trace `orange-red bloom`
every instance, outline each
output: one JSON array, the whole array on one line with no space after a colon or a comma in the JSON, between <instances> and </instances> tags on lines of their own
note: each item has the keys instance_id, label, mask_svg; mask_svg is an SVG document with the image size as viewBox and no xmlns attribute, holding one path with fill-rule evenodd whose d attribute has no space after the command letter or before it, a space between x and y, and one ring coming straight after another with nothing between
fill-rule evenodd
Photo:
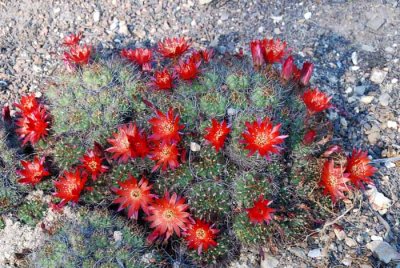
<instances>
[{"instance_id":1,"label":"orange-red bloom","mask_svg":"<svg viewBox=\"0 0 400 268\"><path fill-rule=\"evenodd\" d=\"M143 71L150 71L151 69L152 56L152 52L150 49L144 48L137 48L135 49L123 49L121 52L121 56L129 60L130 61L135 63L141 66Z\"/></svg>"},{"instance_id":2,"label":"orange-red bloom","mask_svg":"<svg viewBox=\"0 0 400 268\"><path fill-rule=\"evenodd\" d=\"M252 55L253 65L258 68L264 64L265 62L264 56L263 53L262 41L260 40L254 40L250 42L251 53Z\"/></svg>"},{"instance_id":3,"label":"orange-red bloom","mask_svg":"<svg viewBox=\"0 0 400 268\"><path fill-rule=\"evenodd\" d=\"M166 241L175 233L180 237L181 232L186 230L187 226L190 222L190 215L187 211L189 207L188 206L185 199L180 197L174 192L171 197L167 191L163 198L155 200L155 201L149 209L151 215L145 220L151 222L150 227L155 229L148 238L148 242L152 242L159 237L164 237L164 241Z\"/></svg>"},{"instance_id":4,"label":"orange-red bloom","mask_svg":"<svg viewBox=\"0 0 400 268\"><path fill-rule=\"evenodd\" d=\"M322 171L321 178L319 185L324 188L323 194L328 195L331 197L333 203L336 203L337 201L345 198L344 192L349 190L347 183L349 181L348 174L343 173L344 169L340 167L335 169L333 160L327 160L324 164Z\"/></svg>"},{"instance_id":5,"label":"orange-red bloom","mask_svg":"<svg viewBox=\"0 0 400 268\"><path fill-rule=\"evenodd\" d=\"M33 145L37 143L41 139L45 137L48 133L49 121L47 111L43 106L39 106L36 110L33 111L29 114L23 116L17 120L16 125L19 127L15 130L22 142L24 146L28 141Z\"/></svg>"},{"instance_id":6,"label":"orange-red bloom","mask_svg":"<svg viewBox=\"0 0 400 268\"><path fill-rule=\"evenodd\" d=\"M39 105L34 94L29 94L31 95L26 95L22 96L19 103L14 103L15 106L19 109L21 114L24 115L28 115L32 113L34 111L38 109Z\"/></svg>"},{"instance_id":7,"label":"orange-red bloom","mask_svg":"<svg viewBox=\"0 0 400 268\"><path fill-rule=\"evenodd\" d=\"M91 174L93 181L96 181L98 177L99 176L104 173L108 170L108 167L102 164L103 160L103 158L92 150L89 150L80 160L82 164L82 167L90 174Z\"/></svg>"},{"instance_id":8,"label":"orange-red bloom","mask_svg":"<svg viewBox=\"0 0 400 268\"><path fill-rule=\"evenodd\" d=\"M309 62L304 62L303 65L300 75L300 84L304 86L307 86L312 75L314 67L314 64Z\"/></svg>"},{"instance_id":9,"label":"orange-red bloom","mask_svg":"<svg viewBox=\"0 0 400 268\"><path fill-rule=\"evenodd\" d=\"M180 62L176 67L175 65L175 70L179 77L180 78L183 80L191 80L195 79L198 75L200 73L198 68L199 68L201 62L196 60L195 58L190 58L185 62Z\"/></svg>"},{"instance_id":10,"label":"orange-red bloom","mask_svg":"<svg viewBox=\"0 0 400 268\"><path fill-rule=\"evenodd\" d=\"M266 199L265 200L263 196L260 196L258 200L254 201L254 203L253 207L246 209L248 217L251 223L256 224L260 224L264 222L268 224L272 219L273 214L276 210L268 206L273 202Z\"/></svg>"},{"instance_id":11,"label":"orange-red bloom","mask_svg":"<svg viewBox=\"0 0 400 268\"><path fill-rule=\"evenodd\" d=\"M70 48L69 52L64 52L64 60L68 62L80 65L88 64L91 55L92 47L87 45L81 46L76 45Z\"/></svg>"},{"instance_id":12,"label":"orange-red bloom","mask_svg":"<svg viewBox=\"0 0 400 268\"><path fill-rule=\"evenodd\" d=\"M214 50L212 49L203 49L205 50L201 50L201 54L203 59L205 63L209 63L214 54Z\"/></svg>"},{"instance_id":13,"label":"orange-red bloom","mask_svg":"<svg viewBox=\"0 0 400 268\"><path fill-rule=\"evenodd\" d=\"M285 138L289 136L285 135L280 135L279 131L281 124L274 126L267 116L263 121L259 120L252 122L254 123L245 122L247 129L241 136L245 139L240 142L246 144L245 149L249 150L249 156L253 155L257 151L261 156L265 156L268 158L270 153L278 154L281 149L278 145L284 142Z\"/></svg>"},{"instance_id":14,"label":"orange-red bloom","mask_svg":"<svg viewBox=\"0 0 400 268\"><path fill-rule=\"evenodd\" d=\"M303 138L303 144L305 145L309 145L314 142L316 135L317 134L315 130L311 129L309 130L305 133L305 134Z\"/></svg>"},{"instance_id":15,"label":"orange-red bloom","mask_svg":"<svg viewBox=\"0 0 400 268\"><path fill-rule=\"evenodd\" d=\"M82 33L80 31L78 34L74 34L72 33L66 36L64 39L63 45L70 47L77 45L78 45L82 37Z\"/></svg>"},{"instance_id":16,"label":"orange-red bloom","mask_svg":"<svg viewBox=\"0 0 400 268\"><path fill-rule=\"evenodd\" d=\"M112 202L119 204L118 212L128 207L128 218L138 220L138 214L140 207L149 216L149 207L153 201L157 196L151 193L152 186L144 176L138 183L136 178L130 175L126 181L118 181L119 188L114 187L111 189L114 193L120 196Z\"/></svg>"},{"instance_id":17,"label":"orange-red bloom","mask_svg":"<svg viewBox=\"0 0 400 268\"><path fill-rule=\"evenodd\" d=\"M278 38L277 40L271 39L265 39L260 42L262 42L262 46L264 58L266 62L271 64L277 62L279 62L284 56L286 52L286 46L287 46L286 42L281 42Z\"/></svg>"},{"instance_id":18,"label":"orange-red bloom","mask_svg":"<svg viewBox=\"0 0 400 268\"><path fill-rule=\"evenodd\" d=\"M376 168L370 165L370 160L366 151L364 153L361 149L359 150L353 149L351 156L347 158L347 163L346 172L348 172L350 181L358 188L364 188L363 182L367 184L375 184L370 177L378 170Z\"/></svg>"},{"instance_id":19,"label":"orange-red bloom","mask_svg":"<svg viewBox=\"0 0 400 268\"><path fill-rule=\"evenodd\" d=\"M139 157L144 157L148 155L149 150L146 137L144 133L140 131L135 124L130 123L130 124L122 126L118 128L118 132L113 134L114 138L106 139L113 146L105 150L108 152L113 153L112 159L118 159L119 162L123 163L127 163L130 158Z\"/></svg>"},{"instance_id":20,"label":"orange-red bloom","mask_svg":"<svg viewBox=\"0 0 400 268\"><path fill-rule=\"evenodd\" d=\"M40 160L38 156L35 156L32 162L30 162L22 160L21 164L23 168L24 169L16 171L18 172L16 173L22 177L17 181L20 182L18 183L35 185L41 181L43 177L50 175L50 174L44 167L44 165L45 157L40 158Z\"/></svg>"},{"instance_id":21,"label":"orange-red bloom","mask_svg":"<svg viewBox=\"0 0 400 268\"><path fill-rule=\"evenodd\" d=\"M54 182L54 185L57 191L53 195L61 199L59 206L62 206L69 202L77 203L80 197L81 193L84 189L87 179L87 175L83 172L76 168L75 172L65 172L59 180Z\"/></svg>"},{"instance_id":22,"label":"orange-red bloom","mask_svg":"<svg viewBox=\"0 0 400 268\"><path fill-rule=\"evenodd\" d=\"M153 167L152 172L156 171L157 169L161 168L162 171L165 171L168 167L172 170L173 170L179 166L178 158L179 154L176 143L171 143L165 142L163 141L154 147L150 154L150 159L156 162L156 165Z\"/></svg>"},{"instance_id":23,"label":"orange-red bloom","mask_svg":"<svg viewBox=\"0 0 400 268\"><path fill-rule=\"evenodd\" d=\"M180 142L181 138L179 131L185 127L179 124L180 118L179 114L174 115L172 108L169 108L168 112L169 113L165 114L158 110L156 112L156 116L150 119L149 122L151 124L152 134L148 139L155 141L162 140L168 142Z\"/></svg>"},{"instance_id":24,"label":"orange-red bloom","mask_svg":"<svg viewBox=\"0 0 400 268\"><path fill-rule=\"evenodd\" d=\"M330 101L332 97L329 97L324 93L318 90L318 88L312 89L311 88L306 91L303 94L302 98L310 114L321 112L331 107L332 106L330 102Z\"/></svg>"},{"instance_id":25,"label":"orange-red bloom","mask_svg":"<svg viewBox=\"0 0 400 268\"><path fill-rule=\"evenodd\" d=\"M154 78L152 78L152 83L150 84L156 88L156 89L161 90L169 90L173 88L173 77L166 68L162 71L155 71Z\"/></svg>"},{"instance_id":26,"label":"orange-red bloom","mask_svg":"<svg viewBox=\"0 0 400 268\"><path fill-rule=\"evenodd\" d=\"M212 126L205 129L207 133L204 137L215 149L217 153L223 146L227 136L230 132L230 128L227 124L225 120L223 120L220 124L216 119L212 119Z\"/></svg>"},{"instance_id":27,"label":"orange-red bloom","mask_svg":"<svg viewBox=\"0 0 400 268\"><path fill-rule=\"evenodd\" d=\"M187 42L183 37L179 38L167 38L163 40L164 41L158 43L158 50L164 57L169 58L174 58L179 57L188 50L190 46Z\"/></svg>"},{"instance_id":28,"label":"orange-red bloom","mask_svg":"<svg viewBox=\"0 0 400 268\"><path fill-rule=\"evenodd\" d=\"M197 250L200 255L203 251L205 252L211 247L217 246L218 244L215 239L220 230L214 228L204 221L200 220L196 220L195 223L190 225L183 235L188 244L188 248Z\"/></svg>"}]
</instances>

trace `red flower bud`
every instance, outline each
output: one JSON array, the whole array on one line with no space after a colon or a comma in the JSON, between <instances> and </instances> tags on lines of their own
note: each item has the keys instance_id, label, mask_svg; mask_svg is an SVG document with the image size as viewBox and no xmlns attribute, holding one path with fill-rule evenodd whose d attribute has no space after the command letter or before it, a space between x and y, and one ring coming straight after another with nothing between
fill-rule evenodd
<instances>
[{"instance_id":1,"label":"red flower bud","mask_svg":"<svg viewBox=\"0 0 400 268\"><path fill-rule=\"evenodd\" d=\"M250 44L251 52L253 60L253 63L255 67L259 67L263 65L265 62L262 49L262 44L261 40L252 40Z\"/></svg>"},{"instance_id":2,"label":"red flower bud","mask_svg":"<svg viewBox=\"0 0 400 268\"><path fill-rule=\"evenodd\" d=\"M290 80L293 74L294 67L294 60L292 56L289 56L285 61L282 67L281 78L287 81Z\"/></svg>"},{"instance_id":3,"label":"red flower bud","mask_svg":"<svg viewBox=\"0 0 400 268\"><path fill-rule=\"evenodd\" d=\"M314 66L314 64L310 62L305 62L303 65L300 76L300 84L304 86L306 86L308 85L313 72Z\"/></svg>"},{"instance_id":4,"label":"red flower bud","mask_svg":"<svg viewBox=\"0 0 400 268\"><path fill-rule=\"evenodd\" d=\"M9 124L9 122L10 124L12 120L11 118L10 109L8 105L5 105L2 110L2 117L3 121Z\"/></svg>"},{"instance_id":5,"label":"red flower bud","mask_svg":"<svg viewBox=\"0 0 400 268\"><path fill-rule=\"evenodd\" d=\"M308 145L310 145L315 139L316 135L316 131L312 129L311 129L307 132L306 133L303 138L303 144Z\"/></svg>"}]
</instances>

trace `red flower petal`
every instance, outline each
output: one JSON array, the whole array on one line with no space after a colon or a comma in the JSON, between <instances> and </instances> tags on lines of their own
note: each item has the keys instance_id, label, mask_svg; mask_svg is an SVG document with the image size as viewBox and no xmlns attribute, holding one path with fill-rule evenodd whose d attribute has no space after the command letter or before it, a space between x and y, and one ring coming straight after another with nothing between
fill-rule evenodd
<instances>
[{"instance_id":1,"label":"red flower petal","mask_svg":"<svg viewBox=\"0 0 400 268\"><path fill-rule=\"evenodd\" d=\"M220 124L216 119L212 119L212 126L205 129L207 133L204 137L215 149L218 152L223 146L227 136L230 132L230 128L227 125L226 121L224 119Z\"/></svg>"},{"instance_id":2,"label":"red flower petal","mask_svg":"<svg viewBox=\"0 0 400 268\"><path fill-rule=\"evenodd\" d=\"M190 225L184 233L184 237L187 242L189 248L197 250L200 255L202 251L206 252L210 247L214 247L218 245L215 239L220 230L212 228L208 223L201 220L196 220L194 224Z\"/></svg>"},{"instance_id":3,"label":"red flower petal","mask_svg":"<svg viewBox=\"0 0 400 268\"><path fill-rule=\"evenodd\" d=\"M254 201L254 203L253 207L246 209L250 222L254 224L260 224L264 222L268 224L272 219L273 214L276 210L272 208L268 207L271 202L273 202L266 199L265 200L263 196L260 196L258 200Z\"/></svg>"},{"instance_id":4,"label":"red flower petal","mask_svg":"<svg viewBox=\"0 0 400 268\"><path fill-rule=\"evenodd\" d=\"M28 162L23 160L21 162L22 167L23 165L23 170L17 170L17 174L22 177L17 181L20 182L18 183L35 185L41 181L43 177L50 175L50 174L44 167L44 165L45 157L40 158L40 160L38 156L35 156L32 162Z\"/></svg>"}]
</instances>

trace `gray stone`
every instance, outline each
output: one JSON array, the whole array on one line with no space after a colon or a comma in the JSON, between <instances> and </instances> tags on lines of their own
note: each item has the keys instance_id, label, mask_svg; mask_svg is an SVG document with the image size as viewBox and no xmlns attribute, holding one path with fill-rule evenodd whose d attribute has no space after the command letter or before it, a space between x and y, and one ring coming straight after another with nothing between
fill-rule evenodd
<instances>
[{"instance_id":1,"label":"gray stone","mask_svg":"<svg viewBox=\"0 0 400 268\"><path fill-rule=\"evenodd\" d=\"M353 52L351 56L352 62L354 65L358 65L358 59L357 52Z\"/></svg>"},{"instance_id":2,"label":"gray stone","mask_svg":"<svg viewBox=\"0 0 400 268\"><path fill-rule=\"evenodd\" d=\"M278 267L279 263L279 261L275 258L272 256L266 254L265 254L263 259L262 257L260 264L260 268L274 268Z\"/></svg>"},{"instance_id":3,"label":"gray stone","mask_svg":"<svg viewBox=\"0 0 400 268\"><path fill-rule=\"evenodd\" d=\"M322 253L321 254L321 249L319 248L315 249L313 249L309 251L308 256L308 257L313 258L317 258L321 257Z\"/></svg>"},{"instance_id":4,"label":"gray stone","mask_svg":"<svg viewBox=\"0 0 400 268\"><path fill-rule=\"evenodd\" d=\"M356 86L354 90L356 95L361 96L363 96L365 93L367 87L365 86Z\"/></svg>"},{"instance_id":5,"label":"gray stone","mask_svg":"<svg viewBox=\"0 0 400 268\"><path fill-rule=\"evenodd\" d=\"M392 247L389 243L382 241L372 241L366 245L367 248L372 251L377 258L387 264L391 261L394 260L400 260L400 253L397 252L396 249Z\"/></svg>"},{"instance_id":6,"label":"gray stone","mask_svg":"<svg viewBox=\"0 0 400 268\"><path fill-rule=\"evenodd\" d=\"M387 74L387 72L379 69L378 68L374 68L371 73L370 80L373 82L377 84L381 84L384 80Z\"/></svg>"},{"instance_id":7,"label":"gray stone","mask_svg":"<svg viewBox=\"0 0 400 268\"><path fill-rule=\"evenodd\" d=\"M375 31L379 29L385 22L385 18L379 15L376 15L367 22L367 27Z\"/></svg>"},{"instance_id":8,"label":"gray stone","mask_svg":"<svg viewBox=\"0 0 400 268\"><path fill-rule=\"evenodd\" d=\"M367 45L363 44L361 47L362 50L368 52L375 52L376 50L373 46L369 45Z\"/></svg>"},{"instance_id":9,"label":"gray stone","mask_svg":"<svg viewBox=\"0 0 400 268\"><path fill-rule=\"evenodd\" d=\"M387 93L383 93L379 98L379 102L382 106L386 106L385 107L389 105L389 103L391 100L391 98L389 94Z\"/></svg>"},{"instance_id":10,"label":"gray stone","mask_svg":"<svg viewBox=\"0 0 400 268\"><path fill-rule=\"evenodd\" d=\"M93 13L93 20L95 23L99 22L100 18L100 12L99 10L95 10Z\"/></svg>"}]
</instances>

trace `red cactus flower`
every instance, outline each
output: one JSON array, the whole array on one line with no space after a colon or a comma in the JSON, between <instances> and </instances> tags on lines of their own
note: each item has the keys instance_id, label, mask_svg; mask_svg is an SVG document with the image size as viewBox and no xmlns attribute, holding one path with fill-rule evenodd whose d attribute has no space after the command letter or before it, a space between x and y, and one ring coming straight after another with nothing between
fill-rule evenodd
<instances>
[{"instance_id":1,"label":"red cactus flower","mask_svg":"<svg viewBox=\"0 0 400 268\"><path fill-rule=\"evenodd\" d=\"M309 130L305 133L305 134L303 138L303 144L305 145L309 145L314 142L316 135L317 134L315 130L311 129Z\"/></svg>"},{"instance_id":2,"label":"red cactus flower","mask_svg":"<svg viewBox=\"0 0 400 268\"><path fill-rule=\"evenodd\" d=\"M10 109L8 105L5 105L2 110L2 117L3 121L9 124L12 121Z\"/></svg>"},{"instance_id":3,"label":"red cactus flower","mask_svg":"<svg viewBox=\"0 0 400 268\"><path fill-rule=\"evenodd\" d=\"M217 153L223 146L227 136L230 132L230 128L227 124L225 120L223 120L220 124L216 119L212 119L212 126L205 129L207 133L204 137L215 149Z\"/></svg>"},{"instance_id":4,"label":"red cactus flower","mask_svg":"<svg viewBox=\"0 0 400 268\"><path fill-rule=\"evenodd\" d=\"M175 233L179 237L182 231L186 230L187 226L190 222L190 215L187 211L189 207L186 203L185 199L180 197L174 192L171 197L168 192L165 192L164 197L155 201L150 208L150 216L145 220L151 222L150 227L155 229L148 238L148 241L151 243L159 237L164 237L164 241L166 241Z\"/></svg>"},{"instance_id":5,"label":"red cactus flower","mask_svg":"<svg viewBox=\"0 0 400 268\"><path fill-rule=\"evenodd\" d=\"M35 156L32 162L30 162L22 160L21 164L23 168L22 170L17 170L17 174L22 177L17 181L20 182L18 183L35 185L41 181L42 179L50 174L44 167L45 157L40 158L40 160L38 156Z\"/></svg>"},{"instance_id":6,"label":"red cactus flower","mask_svg":"<svg viewBox=\"0 0 400 268\"><path fill-rule=\"evenodd\" d=\"M82 37L82 33L80 31L78 34L74 34L72 33L66 36L64 39L63 45L68 47L72 47L73 46L78 45Z\"/></svg>"},{"instance_id":7,"label":"red cactus flower","mask_svg":"<svg viewBox=\"0 0 400 268\"><path fill-rule=\"evenodd\" d=\"M203 59L205 63L209 63L214 54L214 50L212 49L203 49L205 50L201 50L201 54Z\"/></svg>"},{"instance_id":8,"label":"red cactus flower","mask_svg":"<svg viewBox=\"0 0 400 268\"><path fill-rule=\"evenodd\" d=\"M337 201L345 198L344 191L350 191L346 183L349 181L348 174L343 173L343 168L334 168L334 160L327 160L324 164L322 169L321 180L319 185L324 188L323 194L330 195L333 203L336 203Z\"/></svg>"},{"instance_id":9,"label":"red cactus flower","mask_svg":"<svg viewBox=\"0 0 400 268\"><path fill-rule=\"evenodd\" d=\"M278 145L282 143L287 136L288 135L280 135L279 131L281 124L274 126L267 116L263 121L259 120L252 122L254 123L245 122L247 129L241 136L245 139L240 142L246 144L245 149L249 150L249 156L253 155L257 151L261 156L265 156L268 158L270 153L278 154L281 149Z\"/></svg>"},{"instance_id":10,"label":"red cactus flower","mask_svg":"<svg viewBox=\"0 0 400 268\"><path fill-rule=\"evenodd\" d=\"M129 60L130 61L135 63L141 66L143 71L149 71L151 70L152 52L150 49L144 48L138 48L134 49L123 49L121 52L121 56Z\"/></svg>"},{"instance_id":11,"label":"red cactus flower","mask_svg":"<svg viewBox=\"0 0 400 268\"><path fill-rule=\"evenodd\" d=\"M273 202L266 199L261 195L254 203L253 207L246 209L248 217L251 223L256 224L261 224L265 221L268 225L272 218L273 214L276 210L268 206Z\"/></svg>"},{"instance_id":12,"label":"red cactus flower","mask_svg":"<svg viewBox=\"0 0 400 268\"><path fill-rule=\"evenodd\" d=\"M17 120L16 125L19 127L15 130L22 142L24 146L28 141L33 145L37 143L41 139L45 137L48 133L49 121L47 111L44 107L40 106L36 110L32 112L28 115L22 117Z\"/></svg>"},{"instance_id":13,"label":"red cactus flower","mask_svg":"<svg viewBox=\"0 0 400 268\"><path fill-rule=\"evenodd\" d=\"M39 105L34 94L29 94L31 95L26 95L22 96L19 103L14 103L15 106L19 109L21 114L25 115L29 115L30 114L34 111L38 109Z\"/></svg>"},{"instance_id":14,"label":"red cactus flower","mask_svg":"<svg viewBox=\"0 0 400 268\"><path fill-rule=\"evenodd\" d=\"M78 46L75 46L71 47L69 52L64 52L64 60L68 62L80 65L88 64L91 55L92 49L92 47L87 45L81 46L76 45Z\"/></svg>"},{"instance_id":15,"label":"red cactus flower","mask_svg":"<svg viewBox=\"0 0 400 268\"><path fill-rule=\"evenodd\" d=\"M173 170L179 166L178 158L179 154L176 143L168 143L163 141L159 145L155 146L154 147L150 154L150 159L156 162L156 165L153 167L152 172L154 172L158 169L161 168L162 171L165 171L168 167L172 170Z\"/></svg>"},{"instance_id":16,"label":"red cactus flower","mask_svg":"<svg viewBox=\"0 0 400 268\"><path fill-rule=\"evenodd\" d=\"M193 51L189 58L189 60L194 62L195 64L200 63L201 63L202 60L202 56L201 52L196 50L197 51Z\"/></svg>"},{"instance_id":17,"label":"red cactus flower","mask_svg":"<svg viewBox=\"0 0 400 268\"><path fill-rule=\"evenodd\" d=\"M180 78L183 80L192 80L196 78L200 72L199 71L200 62L196 62L196 60L191 58L185 62L180 62L176 67L175 65L175 70L179 77Z\"/></svg>"},{"instance_id":18,"label":"red cactus flower","mask_svg":"<svg viewBox=\"0 0 400 268\"><path fill-rule=\"evenodd\" d=\"M250 42L250 45L253 62L253 65L257 68L261 67L265 62L264 55L263 57L263 52L262 41L260 40L254 40Z\"/></svg>"},{"instance_id":19,"label":"red cactus flower","mask_svg":"<svg viewBox=\"0 0 400 268\"><path fill-rule=\"evenodd\" d=\"M152 186L144 176L139 182L136 178L129 174L127 181L118 181L119 188L114 187L111 189L114 193L120 196L112 202L115 204L119 204L118 212L128 207L128 218L131 219L132 218L136 220L138 219L138 214L140 207L149 216L149 207L153 201L157 196L151 193Z\"/></svg>"},{"instance_id":20,"label":"red cactus flower","mask_svg":"<svg viewBox=\"0 0 400 268\"><path fill-rule=\"evenodd\" d=\"M346 172L349 173L349 179L357 188L362 189L364 188L363 182L367 184L375 184L370 177L374 175L377 170L376 168L370 165L370 160L366 151L364 153L361 149L359 150L353 149L351 156L347 158L347 163Z\"/></svg>"},{"instance_id":21,"label":"red cactus flower","mask_svg":"<svg viewBox=\"0 0 400 268\"><path fill-rule=\"evenodd\" d=\"M262 43L262 47L265 61L268 63L273 64L271 63L279 62L284 56L286 52L286 46L287 46L286 42L281 42L278 38L277 40L271 39L265 39L261 41Z\"/></svg>"},{"instance_id":22,"label":"red cactus flower","mask_svg":"<svg viewBox=\"0 0 400 268\"><path fill-rule=\"evenodd\" d=\"M321 112L331 107L332 107L330 101L332 97L329 97L324 93L318 90L318 88L312 89L311 88L304 92L304 93L302 97L303 101L305 104L307 108L309 113L312 114L316 113Z\"/></svg>"},{"instance_id":23,"label":"red cactus flower","mask_svg":"<svg viewBox=\"0 0 400 268\"><path fill-rule=\"evenodd\" d=\"M300 84L304 86L306 86L308 85L312 75L314 67L314 64L309 62L305 62L303 65L300 75Z\"/></svg>"},{"instance_id":24,"label":"red cactus flower","mask_svg":"<svg viewBox=\"0 0 400 268\"><path fill-rule=\"evenodd\" d=\"M180 142L181 138L179 131L185 127L179 124L180 119L180 115L174 115L172 108L169 108L168 112L169 113L165 114L158 110L156 112L156 116L150 119L149 122L152 127L152 135L148 138L154 141L162 140L168 142Z\"/></svg>"},{"instance_id":25,"label":"red cactus flower","mask_svg":"<svg viewBox=\"0 0 400 268\"><path fill-rule=\"evenodd\" d=\"M175 58L179 57L183 54L188 50L190 46L186 40L182 37L180 38L167 38L163 40L164 41L158 43L158 50L164 57L169 58Z\"/></svg>"},{"instance_id":26,"label":"red cactus flower","mask_svg":"<svg viewBox=\"0 0 400 268\"><path fill-rule=\"evenodd\" d=\"M152 83L150 84L156 88L156 89L161 90L171 90L173 87L173 77L166 68L162 71L155 71L154 78L152 78Z\"/></svg>"},{"instance_id":27,"label":"red cactus flower","mask_svg":"<svg viewBox=\"0 0 400 268\"><path fill-rule=\"evenodd\" d=\"M89 150L80 160L82 164L82 168L83 168L90 174L91 174L93 182L94 181L96 181L98 177L99 176L104 173L108 170L108 167L102 164L103 160L103 158L97 154L92 150Z\"/></svg>"},{"instance_id":28,"label":"red cactus flower","mask_svg":"<svg viewBox=\"0 0 400 268\"><path fill-rule=\"evenodd\" d=\"M205 252L211 247L217 246L218 244L215 239L220 230L214 228L204 221L200 220L196 220L195 223L190 225L183 235L188 244L188 248L197 250L200 255L203 251Z\"/></svg>"},{"instance_id":29,"label":"red cactus flower","mask_svg":"<svg viewBox=\"0 0 400 268\"><path fill-rule=\"evenodd\" d=\"M82 172L78 169L73 172L65 172L59 180L54 182L54 185L57 191L53 195L61 199L59 206L63 206L69 202L77 203L80 197L82 191L84 190L86 181L87 181L87 177L86 173Z\"/></svg>"},{"instance_id":30,"label":"red cactus flower","mask_svg":"<svg viewBox=\"0 0 400 268\"><path fill-rule=\"evenodd\" d=\"M291 79L293 75L293 71L295 66L293 56L289 56L285 61L283 64L281 74L281 78L287 81Z\"/></svg>"},{"instance_id":31,"label":"red cactus flower","mask_svg":"<svg viewBox=\"0 0 400 268\"><path fill-rule=\"evenodd\" d=\"M118 128L118 132L113 134L113 138L106 140L113 146L105 150L113 154L112 158L117 160L122 163L127 163L130 158L139 157L144 157L148 155L149 150L146 137L144 133L140 132L135 124L130 123L130 124L122 126Z\"/></svg>"}]
</instances>

